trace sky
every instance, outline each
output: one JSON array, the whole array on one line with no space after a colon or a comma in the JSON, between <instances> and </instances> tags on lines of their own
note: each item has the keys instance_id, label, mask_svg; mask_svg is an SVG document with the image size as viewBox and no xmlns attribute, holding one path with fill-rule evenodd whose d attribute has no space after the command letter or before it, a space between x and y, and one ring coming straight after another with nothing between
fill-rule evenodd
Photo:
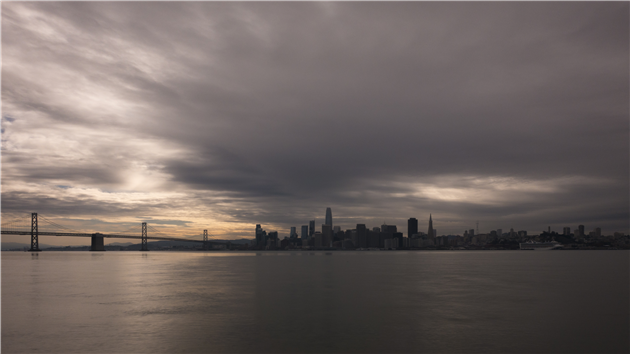
<instances>
[{"instance_id":1,"label":"sky","mask_svg":"<svg viewBox=\"0 0 630 354\"><path fill-rule=\"evenodd\" d=\"M629 2L204 2L186 3L158 2L2 2L2 222L26 217L33 212L75 230L107 233L137 227L144 221L170 235L198 238L204 228L217 239L254 238L255 224L286 237L291 226L323 223L326 207L332 207L333 223L347 230L362 222L370 228L387 223L406 233L407 218L418 218L420 231L426 231L430 214L438 234L461 234L479 224L480 233L498 229L526 230L531 234L584 224L587 232L599 226L604 234L630 231L629 145ZM41 244L89 244L89 239L48 237ZM3 240L29 243L28 236L3 236Z\"/></svg>"}]
</instances>

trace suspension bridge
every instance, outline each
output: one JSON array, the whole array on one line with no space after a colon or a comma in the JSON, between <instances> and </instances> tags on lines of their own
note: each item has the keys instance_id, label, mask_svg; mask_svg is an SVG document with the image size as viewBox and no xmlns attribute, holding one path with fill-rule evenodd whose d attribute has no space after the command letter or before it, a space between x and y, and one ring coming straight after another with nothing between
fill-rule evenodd
<instances>
[{"instance_id":1,"label":"suspension bridge","mask_svg":"<svg viewBox=\"0 0 630 354\"><path fill-rule=\"evenodd\" d=\"M105 251L104 238L137 239L141 239L141 251L148 251L147 240L178 241L202 243L205 249L214 244L223 244L225 243L208 240L208 230L203 230L203 240L188 239L180 237L169 237L165 235L145 222L142 222L141 228L137 227L112 234L79 232L75 230L63 226L51 220L36 213L31 213L29 217L21 217L5 222L0 225L2 235L30 235L31 239L30 252L39 252L39 236L58 236L91 237L91 244L90 251ZM136 232L140 231L139 234L133 234L134 230Z\"/></svg>"}]
</instances>

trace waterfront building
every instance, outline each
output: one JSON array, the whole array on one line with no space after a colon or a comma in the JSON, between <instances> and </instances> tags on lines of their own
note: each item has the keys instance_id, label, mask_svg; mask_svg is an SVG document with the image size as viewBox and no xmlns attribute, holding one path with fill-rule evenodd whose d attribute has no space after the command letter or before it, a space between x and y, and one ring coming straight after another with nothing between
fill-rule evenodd
<instances>
[{"instance_id":1,"label":"waterfront building","mask_svg":"<svg viewBox=\"0 0 630 354\"><path fill-rule=\"evenodd\" d=\"M346 237L352 240L353 243L355 247L359 247L359 244L357 230L355 229L351 229L353 230L346 230Z\"/></svg>"},{"instance_id":2,"label":"waterfront building","mask_svg":"<svg viewBox=\"0 0 630 354\"><path fill-rule=\"evenodd\" d=\"M292 238L297 238L297 236L296 227L290 227L290 233L289 237Z\"/></svg>"},{"instance_id":3,"label":"waterfront building","mask_svg":"<svg viewBox=\"0 0 630 354\"><path fill-rule=\"evenodd\" d=\"M344 239L342 242L342 249L354 249L355 247L354 243L349 239Z\"/></svg>"},{"instance_id":4,"label":"waterfront building","mask_svg":"<svg viewBox=\"0 0 630 354\"><path fill-rule=\"evenodd\" d=\"M421 239L422 240L421 245L422 243L422 247L430 247L435 245L435 240L427 235L423 235Z\"/></svg>"},{"instance_id":5,"label":"waterfront building","mask_svg":"<svg viewBox=\"0 0 630 354\"><path fill-rule=\"evenodd\" d=\"M366 225L364 224L357 224L356 229L357 236L358 242L358 247L361 248L367 248L368 237Z\"/></svg>"},{"instance_id":6,"label":"waterfront building","mask_svg":"<svg viewBox=\"0 0 630 354\"><path fill-rule=\"evenodd\" d=\"M315 232L313 235L314 243L314 247L317 248L322 248L323 246L323 240L322 233L318 232Z\"/></svg>"},{"instance_id":7,"label":"waterfront building","mask_svg":"<svg viewBox=\"0 0 630 354\"><path fill-rule=\"evenodd\" d=\"M267 243L268 236L265 230L263 230L260 224L256 224L255 236L256 238L256 244L259 246L265 246Z\"/></svg>"},{"instance_id":8,"label":"waterfront building","mask_svg":"<svg viewBox=\"0 0 630 354\"><path fill-rule=\"evenodd\" d=\"M413 238L410 243L410 247L418 248L423 247L423 239L421 238Z\"/></svg>"},{"instance_id":9,"label":"waterfront building","mask_svg":"<svg viewBox=\"0 0 630 354\"><path fill-rule=\"evenodd\" d=\"M392 238L397 240L396 245L397 245L396 248L398 248L402 247L403 241L403 233L401 232L395 232L394 234L393 232Z\"/></svg>"},{"instance_id":10,"label":"waterfront building","mask_svg":"<svg viewBox=\"0 0 630 354\"><path fill-rule=\"evenodd\" d=\"M326 247L331 247L333 239L332 229L331 225L323 224L322 225L322 244Z\"/></svg>"},{"instance_id":11,"label":"waterfront building","mask_svg":"<svg viewBox=\"0 0 630 354\"><path fill-rule=\"evenodd\" d=\"M393 238L389 238L384 240L384 247L382 248L389 249L396 249L398 245L398 239Z\"/></svg>"},{"instance_id":12,"label":"waterfront building","mask_svg":"<svg viewBox=\"0 0 630 354\"><path fill-rule=\"evenodd\" d=\"M384 247L384 240L392 238L394 233L397 232L397 228L395 225L391 225L383 224L381 227L381 232L379 235L379 247Z\"/></svg>"},{"instance_id":13,"label":"waterfront building","mask_svg":"<svg viewBox=\"0 0 630 354\"><path fill-rule=\"evenodd\" d=\"M380 245L380 233L372 231L373 230L367 230L367 247L370 248L378 248Z\"/></svg>"},{"instance_id":14,"label":"waterfront building","mask_svg":"<svg viewBox=\"0 0 630 354\"><path fill-rule=\"evenodd\" d=\"M256 243L258 244L262 243L261 242L262 229L260 224L256 224L255 235Z\"/></svg>"},{"instance_id":15,"label":"waterfront building","mask_svg":"<svg viewBox=\"0 0 630 354\"><path fill-rule=\"evenodd\" d=\"M309 220L309 237L313 237L313 235L315 231L315 220L311 220L310 222Z\"/></svg>"}]
</instances>

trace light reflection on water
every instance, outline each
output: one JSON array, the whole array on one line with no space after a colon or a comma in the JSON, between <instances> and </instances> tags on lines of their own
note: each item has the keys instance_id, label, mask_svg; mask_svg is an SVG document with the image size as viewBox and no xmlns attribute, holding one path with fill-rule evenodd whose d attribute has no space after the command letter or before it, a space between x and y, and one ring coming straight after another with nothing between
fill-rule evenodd
<instances>
[{"instance_id":1,"label":"light reflection on water","mask_svg":"<svg viewBox=\"0 0 630 354\"><path fill-rule=\"evenodd\" d=\"M60 353L205 352L495 352L628 352L629 310L628 251L569 251L547 252L491 251L475 252L380 252L271 251L263 252L44 252L38 254L2 252L2 353L55 352Z\"/></svg>"}]
</instances>

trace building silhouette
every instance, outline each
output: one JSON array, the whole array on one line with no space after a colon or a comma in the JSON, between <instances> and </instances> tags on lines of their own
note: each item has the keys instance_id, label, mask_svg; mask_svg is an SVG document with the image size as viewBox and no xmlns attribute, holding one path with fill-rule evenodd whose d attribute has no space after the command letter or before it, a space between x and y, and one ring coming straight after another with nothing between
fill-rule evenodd
<instances>
[{"instance_id":1,"label":"building silhouette","mask_svg":"<svg viewBox=\"0 0 630 354\"><path fill-rule=\"evenodd\" d=\"M357 246L361 248L367 248L368 235L366 225L364 224L357 224L356 229L357 238L358 244Z\"/></svg>"},{"instance_id":2,"label":"building silhouette","mask_svg":"<svg viewBox=\"0 0 630 354\"><path fill-rule=\"evenodd\" d=\"M332 228L331 226L326 224L322 224L322 232L321 230L322 237L322 241L323 247L331 247L333 238Z\"/></svg>"},{"instance_id":3,"label":"building silhouette","mask_svg":"<svg viewBox=\"0 0 630 354\"><path fill-rule=\"evenodd\" d=\"M264 232L260 224L256 224L255 236L257 245L261 245L265 243L266 242Z\"/></svg>"},{"instance_id":4,"label":"building silhouette","mask_svg":"<svg viewBox=\"0 0 630 354\"><path fill-rule=\"evenodd\" d=\"M313 235L315 232L315 220L311 220L310 222L309 220L309 237L313 237Z\"/></svg>"},{"instance_id":5,"label":"building silhouette","mask_svg":"<svg viewBox=\"0 0 630 354\"><path fill-rule=\"evenodd\" d=\"M325 225L329 225L331 228L332 230L333 225L332 212L330 207L329 206L326 210L325 219Z\"/></svg>"},{"instance_id":6,"label":"building silhouette","mask_svg":"<svg viewBox=\"0 0 630 354\"><path fill-rule=\"evenodd\" d=\"M308 227L307 225L303 225L302 227L301 225L301 238L302 240L306 240L307 239L309 235L308 231Z\"/></svg>"},{"instance_id":7,"label":"building silhouette","mask_svg":"<svg viewBox=\"0 0 630 354\"><path fill-rule=\"evenodd\" d=\"M435 237L435 233L434 233L432 220L432 216L430 213L430 217L428 229L428 233L429 237Z\"/></svg>"},{"instance_id":8,"label":"building silhouette","mask_svg":"<svg viewBox=\"0 0 630 354\"><path fill-rule=\"evenodd\" d=\"M411 238L413 235L418 233L418 220L415 218L412 218L408 219L408 238Z\"/></svg>"}]
</instances>

